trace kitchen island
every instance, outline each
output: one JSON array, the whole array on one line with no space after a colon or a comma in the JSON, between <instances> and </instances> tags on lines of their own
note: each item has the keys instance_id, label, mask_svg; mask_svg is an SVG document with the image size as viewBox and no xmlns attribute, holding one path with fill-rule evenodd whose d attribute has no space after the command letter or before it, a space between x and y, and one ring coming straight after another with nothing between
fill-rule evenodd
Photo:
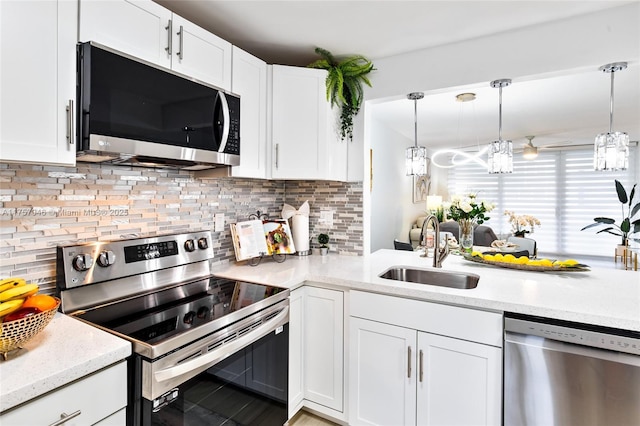
<instances>
[{"instance_id":1,"label":"kitchen island","mask_svg":"<svg viewBox=\"0 0 640 426\"><path fill-rule=\"evenodd\" d=\"M222 277L295 288L307 280L343 290L359 290L499 312L511 312L640 332L640 273L612 268L594 267L585 272L545 272L513 270L470 262L457 255L451 254L443 262L442 271L473 273L480 276L478 287L471 289L456 289L384 279L377 276L392 266L401 265L422 268L431 268L433 259L421 257L417 252L389 250L380 250L370 255L362 257L333 255L323 256L289 256L284 263L276 263L267 258L255 267L240 263L217 267L214 273Z\"/></svg>"}]
</instances>

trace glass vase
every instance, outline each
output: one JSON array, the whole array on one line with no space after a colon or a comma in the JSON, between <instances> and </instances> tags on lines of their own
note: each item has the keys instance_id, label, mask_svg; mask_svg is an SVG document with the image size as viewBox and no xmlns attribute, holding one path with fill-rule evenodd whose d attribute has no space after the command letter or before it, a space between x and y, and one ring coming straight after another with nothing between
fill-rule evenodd
<instances>
[{"instance_id":1,"label":"glass vase","mask_svg":"<svg viewBox=\"0 0 640 426\"><path fill-rule=\"evenodd\" d=\"M458 223L459 225L459 242L461 251L471 253L473 249L473 229L474 221L470 219L459 219Z\"/></svg>"}]
</instances>

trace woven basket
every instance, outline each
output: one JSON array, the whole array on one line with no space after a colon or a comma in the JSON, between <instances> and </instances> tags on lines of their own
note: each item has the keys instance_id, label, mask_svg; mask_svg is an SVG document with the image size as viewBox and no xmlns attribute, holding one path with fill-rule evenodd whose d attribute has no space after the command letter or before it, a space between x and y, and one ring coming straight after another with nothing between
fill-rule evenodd
<instances>
[{"instance_id":1,"label":"woven basket","mask_svg":"<svg viewBox=\"0 0 640 426\"><path fill-rule=\"evenodd\" d=\"M21 348L23 344L27 342L45 328L55 315L60 304L60 300L56 298L57 302L56 306L49 310L36 314L32 316L12 321L0 323L0 352L6 359L6 353L15 349Z\"/></svg>"}]
</instances>

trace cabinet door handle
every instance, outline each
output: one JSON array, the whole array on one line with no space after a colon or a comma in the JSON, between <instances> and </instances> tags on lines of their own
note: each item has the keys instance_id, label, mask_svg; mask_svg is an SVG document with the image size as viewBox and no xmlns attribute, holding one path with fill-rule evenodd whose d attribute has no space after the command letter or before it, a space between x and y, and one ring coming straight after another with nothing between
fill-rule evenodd
<instances>
[{"instance_id":1,"label":"cabinet door handle","mask_svg":"<svg viewBox=\"0 0 640 426\"><path fill-rule=\"evenodd\" d=\"M419 381L422 382L423 380L423 350L419 350Z\"/></svg>"},{"instance_id":2,"label":"cabinet door handle","mask_svg":"<svg viewBox=\"0 0 640 426\"><path fill-rule=\"evenodd\" d=\"M408 366L407 371L407 377L410 378L411 378L412 369L411 365L412 365L411 361L412 355L412 349L410 345L408 348L407 362Z\"/></svg>"},{"instance_id":3,"label":"cabinet door handle","mask_svg":"<svg viewBox=\"0 0 640 426\"><path fill-rule=\"evenodd\" d=\"M66 107L67 121L67 131L66 138L69 145L74 145L74 122L73 118L74 112L73 101L74 100L70 99Z\"/></svg>"},{"instance_id":4,"label":"cabinet door handle","mask_svg":"<svg viewBox=\"0 0 640 426\"><path fill-rule=\"evenodd\" d=\"M279 167L279 144L276 143L275 146L275 165L276 171Z\"/></svg>"},{"instance_id":5,"label":"cabinet door handle","mask_svg":"<svg viewBox=\"0 0 640 426\"><path fill-rule=\"evenodd\" d=\"M48 426L58 426L62 425L68 421L80 415L82 410L78 410L68 415L67 414L63 412L60 416L60 420L56 421Z\"/></svg>"},{"instance_id":6,"label":"cabinet door handle","mask_svg":"<svg viewBox=\"0 0 640 426\"><path fill-rule=\"evenodd\" d=\"M177 55L181 61L183 58L183 41L184 35L183 26L181 25L179 30L177 34L179 37L179 52L177 52Z\"/></svg>"},{"instance_id":7,"label":"cabinet door handle","mask_svg":"<svg viewBox=\"0 0 640 426\"><path fill-rule=\"evenodd\" d=\"M172 54L172 21L173 20L169 19L168 24L165 28L167 30L168 34L168 44L165 50L169 56Z\"/></svg>"}]
</instances>

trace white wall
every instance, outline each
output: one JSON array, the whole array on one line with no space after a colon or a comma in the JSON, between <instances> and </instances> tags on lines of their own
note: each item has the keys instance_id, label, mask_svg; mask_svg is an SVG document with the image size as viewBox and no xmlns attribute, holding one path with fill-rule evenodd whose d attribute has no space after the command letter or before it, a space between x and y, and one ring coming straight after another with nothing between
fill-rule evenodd
<instances>
[{"instance_id":1,"label":"white wall","mask_svg":"<svg viewBox=\"0 0 640 426\"><path fill-rule=\"evenodd\" d=\"M449 45L389 57L372 59L377 70L371 76L373 86L365 91L364 119L356 120L354 138L363 138L365 156L364 197L364 254L370 253L378 247L377 235L380 231L374 224L373 205L377 212L383 200L377 200L376 194L369 193L368 156L371 147L376 152L380 150L381 139L374 136L381 131L371 121L373 105L384 100L404 98L408 92L429 91L491 81L497 78L533 78L537 75L553 73L562 74L582 69L594 69L605 63L620 61L635 62L640 60L640 1L628 5L578 17L524 28L517 30ZM400 187L391 188L389 183L387 194L403 191ZM446 188L445 180L439 180L438 188Z\"/></svg>"},{"instance_id":2,"label":"white wall","mask_svg":"<svg viewBox=\"0 0 640 426\"><path fill-rule=\"evenodd\" d=\"M375 118L375 107L372 112L371 140L373 165L372 163L373 180L370 194L371 200L370 214L371 240L371 251L386 248L393 249L393 240L397 239L401 241L409 242L409 230L417 216L424 215L426 206L425 202L419 203L413 203L413 180L411 176L406 176L403 161L395 161L399 155L403 158L404 151L407 147L412 146L414 142L381 124Z\"/></svg>"}]
</instances>

